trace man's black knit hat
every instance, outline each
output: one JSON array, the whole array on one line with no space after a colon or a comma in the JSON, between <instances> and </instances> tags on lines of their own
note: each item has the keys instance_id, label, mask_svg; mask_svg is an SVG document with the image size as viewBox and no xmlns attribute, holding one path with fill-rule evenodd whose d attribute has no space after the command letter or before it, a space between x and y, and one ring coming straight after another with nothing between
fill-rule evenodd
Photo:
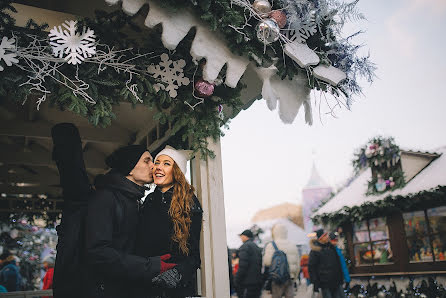
<instances>
[{"instance_id":1,"label":"man's black knit hat","mask_svg":"<svg viewBox=\"0 0 446 298\"><path fill-rule=\"evenodd\" d=\"M118 149L111 154L106 158L105 163L111 168L115 170L124 176L128 176L131 171L135 166L138 162L142 154L147 150L145 146L141 145L130 145L128 146L122 147Z\"/></svg>"}]
</instances>

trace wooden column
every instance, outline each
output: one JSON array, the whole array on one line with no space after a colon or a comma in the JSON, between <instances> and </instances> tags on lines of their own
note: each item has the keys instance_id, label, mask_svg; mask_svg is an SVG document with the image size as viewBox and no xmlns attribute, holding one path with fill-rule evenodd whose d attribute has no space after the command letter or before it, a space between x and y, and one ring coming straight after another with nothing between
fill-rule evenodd
<instances>
[{"instance_id":1,"label":"wooden column","mask_svg":"<svg viewBox=\"0 0 446 298\"><path fill-rule=\"evenodd\" d=\"M192 178L192 183L196 189L198 198L200 199L203 209L203 225L201 239L201 280L201 296L209 298L230 297L227 247L226 236L225 214L223 188L222 165L220 141L215 142L209 140L209 149L215 152L216 156L214 159L209 158L202 160L198 156L191 162Z\"/></svg>"}]
</instances>

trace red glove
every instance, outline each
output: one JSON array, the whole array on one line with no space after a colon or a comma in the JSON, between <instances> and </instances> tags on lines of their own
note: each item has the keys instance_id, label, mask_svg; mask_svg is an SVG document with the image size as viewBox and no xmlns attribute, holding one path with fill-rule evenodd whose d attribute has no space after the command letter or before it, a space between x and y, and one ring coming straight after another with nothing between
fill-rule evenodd
<instances>
[{"instance_id":1,"label":"red glove","mask_svg":"<svg viewBox=\"0 0 446 298\"><path fill-rule=\"evenodd\" d=\"M160 273L162 273L170 269L174 268L177 264L173 263L169 263L163 262L171 258L171 256L170 254L166 254L161 256L160 255L161 263Z\"/></svg>"}]
</instances>

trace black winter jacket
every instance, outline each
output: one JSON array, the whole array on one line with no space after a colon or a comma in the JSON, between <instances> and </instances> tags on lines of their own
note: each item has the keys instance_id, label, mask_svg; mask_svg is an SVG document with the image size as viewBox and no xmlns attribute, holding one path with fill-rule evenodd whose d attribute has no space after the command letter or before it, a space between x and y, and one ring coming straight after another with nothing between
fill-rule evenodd
<instances>
[{"instance_id":1,"label":"black winter jacket","mask_svg":"<svg viewBox=\"0 0 446 298\"><path fill-rule=\"evenodd\" d=\"M239 249L239 268L235 277L236 287L240 288L241 287L256 285L262 285L262 276L261 272L262 268L262 253L260 248L251 240L247 240Z\"/></svg>"},{"instance_id":2,"label":"black winter jacket","mask_svg":"<svg viewBox=\"0 0 446 298\"><path fill-rule=\"evenodd\" d=\"M132 182L120 174L111 171L102 178L104 188L97 190L90 200L88 207L86 240L87 252L87 261L89 268L88 292L90 297L122 298L127 297L129 292L136 286L143 284L150 283L152 278L160 273L160 258L153 255L149 258L134 255L135 243L138 220L139 201L144 195L144 188Z\"/></svg>"},{"instance_id":3,"label":"black winter jacket","mask_svg":"<svg viewBox=\"0 0 446 298\"><path fill-rule=\"evenodd\" d=\"M194 203L191 213L191 221L190 235L188 241L189 255L186 255L180 251L178 243L171 240L174 230L172 221L168 213L172 198L173 192L172 188L163 194L157 187L154 192L148 195L140 212L140 219L136 242L136 254L145 257L157 256L167 254L171 254L172 258L166 262L179 264L175 267L182 275L182 284L179 288L172 290L159 289L153 286L149 289L139 293L137 297L151 297L155 296L168 297L177 297L196 296L196 272L201 263L200 256L200 238L202 222L202 209L197 197L193 197Z\"/></svg>"},{"instance_id":4,"label":"black winter jacket","mask_svg":"<svg viewBox=\"0 0 446 298\"><path fill-rule=\"evenodd\" d=\"M322 244L313 238L310 242L311 251L309 258L309 263L308 270L309 268L310 279L314 286L314 289L323 288L329 288L333 289L343 284L343 273L339 257L334 246L330 243Z\"/></svg>"}]
</instances>

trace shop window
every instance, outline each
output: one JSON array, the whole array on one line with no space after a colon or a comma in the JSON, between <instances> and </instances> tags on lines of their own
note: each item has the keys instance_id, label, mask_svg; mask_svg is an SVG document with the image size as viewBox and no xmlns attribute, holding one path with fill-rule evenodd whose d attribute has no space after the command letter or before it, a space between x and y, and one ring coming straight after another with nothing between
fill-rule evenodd
<instances>
[{"instance_id":1,"label":"shop window","mask_svg":"<svg viewBox=\"0 0 446 298\"><path fill-rule=\"evenodd\" d=\"M371 266L376 265L389 264L393 262L392 257L392 252L389 239L389 233L385 218L374 218L376 219L366 220L354 225L353 230L353 242L356 266Z\"/></svg>"},{"instance_id":2,"label":"shop window","mask_svg":"<svg viewBox=\"0 0 446 298\"><path fill-rule=\"evenodd\" d=\"M413 212L404 213L403 216L409 255L409 260L411 263L424 262L431 262L446 261L446 206L442 207L425 210Z\"/></svg>"}]
</instances>

